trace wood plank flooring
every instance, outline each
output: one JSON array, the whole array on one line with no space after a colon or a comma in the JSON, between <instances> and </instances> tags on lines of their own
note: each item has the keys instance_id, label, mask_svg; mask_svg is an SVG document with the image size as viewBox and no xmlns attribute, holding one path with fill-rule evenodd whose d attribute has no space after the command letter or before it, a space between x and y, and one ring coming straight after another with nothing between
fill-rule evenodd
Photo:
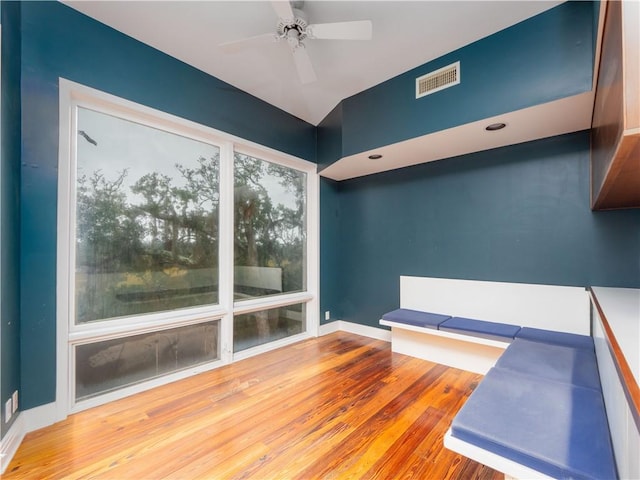
<instances>
[{"instance_id":1,"label":"wood plank flooring","mask_svg":"<svg viewBox=\"0 0 640 480\"><path fill-rule=\"evenodd\" d=\"M6 479L295 479L503 479L501 474L445 449L441 441L453 417L480 380L481 376L391 352L389 343L341 332L293 345L70 416L67 420L28 434L2 478Z\"/></svg>"}]
</instances>

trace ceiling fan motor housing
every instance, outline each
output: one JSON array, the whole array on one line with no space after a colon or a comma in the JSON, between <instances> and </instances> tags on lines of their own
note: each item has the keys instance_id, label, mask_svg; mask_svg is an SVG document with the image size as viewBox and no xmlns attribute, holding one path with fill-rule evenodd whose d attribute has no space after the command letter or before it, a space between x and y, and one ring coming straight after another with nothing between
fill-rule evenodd
<instances>
[{"instance_id":1,"label":"ceiling fan motor housing","mask_svg":"<svg viewBox=\"0 0 640 480\"><path fill-rule=\"evenodd\" d=\"M306 29L308 25L305 13L296 8L293 8L294 17L293 22L290 22L285 19L280 18L277 25L277 33L282 38L296 37L299 41L306 38Z\"/></svg>"},{"instance_id":2,"label":"ceiling fan motor housing","mask_svg":"<svg viewBox=\"0 0 640 480\"><path fill-rule=\"evenodd\" d=\"M302 11L303 1L299 0L271 0L271 5L278 18L275 34L265 34L225 43L220 46L231 52L237 49L239 45L251 45L273 41L286 41L291 51L301 84L311 83L317 80L309 54L306 50L303 40L307 39L332 40L369 40L372 36L372 25L370 20L309 24L306 14Z\"/></svg>"}]
</instances>

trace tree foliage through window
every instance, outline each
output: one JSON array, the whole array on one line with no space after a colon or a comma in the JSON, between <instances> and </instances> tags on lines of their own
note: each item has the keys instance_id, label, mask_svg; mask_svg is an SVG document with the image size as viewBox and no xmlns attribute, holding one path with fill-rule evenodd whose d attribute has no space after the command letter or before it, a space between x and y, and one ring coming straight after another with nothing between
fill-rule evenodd
<instances>
[{"instance_id":1,"label":"tree foliage through window","mask_svg":"<svg viewBox=\"0 0 640 480\"><path fill-rule=\"evenodd\" d=\"M83 140L87 134L78 137L78 173L76 186L76 324L117 317L218 303L218 275L220 227L219 219L220 205L219 181L220 171L220 151L217 147L96 112L83 111L78 120L84 121L83 132L91 132L91 142ZM306 175L296 170L237 153L234 157L234 227L235 294L238 299L281 293L305 290L306 198ZM162 147L165 141L173 147Z\"/></svg>"}]
</instances>

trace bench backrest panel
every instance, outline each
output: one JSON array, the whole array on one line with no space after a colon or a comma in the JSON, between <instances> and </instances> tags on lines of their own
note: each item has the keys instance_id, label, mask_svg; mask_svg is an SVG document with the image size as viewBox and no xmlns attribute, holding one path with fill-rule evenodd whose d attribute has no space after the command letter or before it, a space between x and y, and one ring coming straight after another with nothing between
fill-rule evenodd
<instances>
[{"instance_id":1,"label":"bench backrest panel","mask_svg":"<svg viewBox=\"0 0 640 480\"><path fill-rule=\"evenodd\" d=\"M584 288L577 287L510 283L483 281L400 276L400 307L403 308L504 323L585 335L590 335L590 319L588 294Z\"/></svg>"}]
</instances>

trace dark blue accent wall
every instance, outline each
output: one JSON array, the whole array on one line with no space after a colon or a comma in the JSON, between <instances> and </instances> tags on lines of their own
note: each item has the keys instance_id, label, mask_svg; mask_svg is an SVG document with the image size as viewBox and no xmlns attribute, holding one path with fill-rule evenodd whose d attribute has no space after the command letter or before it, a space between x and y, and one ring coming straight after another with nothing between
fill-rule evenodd
<instances>
[{"instance_id":1,"label":"dark blue accent wall","mask_svg":"<svg viewBox=\"0 0 640 480\"><path fill-rule=\"evenodd\" d=\"M317 128L274 107L82 15L58 2L2 3L3 38L2 109L2 300L0 396L20 386L22 407L29 409L55 400L56 356L56 219L58 152L58 77L63 77L318 163L321 169L343 156L508 111L587 91L591 88L594 10L591 4L572 1L341 102ZM335 317L375 327L380 314L399 305L399 275L419 275L548 284L640 287L640 210L592 213L589 209L589 135L584 132L454 158L345 182L320 181L321 313L329 309ZM463 84L416 102L413 93L414 77L461 59Z\"/></svg>"},{"instance_id":2,"label":"dark blue accent wall","mask_svg":"<svg viewBox=\"0 0 640 480\"><path fill-rule=\"evenodd\" d=\"M345 320L376 327L381 314L399 306L399 276L407 275L580 286L598 285L640 288L640 210L593 212L589 210L589 132L571 134L492 150L341 182L337 190L339 221L325 228L337 228L339 249L336 272L326 274L341 281L337 306L322 298L323 308L337 309ZM336 193L332 192L327 201L336 204Z\"/></svg>"},{"instance_id":3,"label":"dark blue accent wall","mask_svg":"<svg viewBox=\"0 0 640 480\"><path fill-rule=\"evenodd\" d=\"M223 82L85 16L58 2L23 2L22 7L22 178L21 273L22 360L21 371L22 403L24 409L55 401L56 361L56 216L58 149L58 78L62 77L238 136L314 162L316 150L315 127Z\"/></svg>"},{"instance_id":4,"label":"dark blue accent wall","mask_svg":"<svg viewBox=\"0 0 640 480\"><path fill-rule=\"evenodd\" d=\"M339 183L326 178L320 178L320 317L320 323L328 323L325 319L325 312L330 310L330 320L343 318L339 308L341 293L341 283L339 259L340 251L340 232L339 228L340 208L338 193ZM317 127L317 148L318 170L320 171L330 164L336 156L341 154L342 148L342 104L338 104Z\"/></svg>"},{"instance_id":5,"label":"dark blue accent wall","mask_svg":"<svg viewBox=\"0 0 640 480\"><path fill-rule=\"evenodd\" d=\"M325 311L331 311L330 320L341 319L343 314L339 307L341 302L342 290L342 283L340 261L341 242L340 227L340 210L339 183L329 179L321 178L320 183L320 279L320 323L328 323L325 319Z\"/></svg>"},{"instance_id":6,"label":"dark blue accent wall","mask_svg":"<svg viewBox=\"0 0 640 480\"><path fill-rule=\"evenodd\" d=\"M340 107L341 151L330 150L331 158L320 158L319 165L325 167L343 157L497 115L545 103L591 90L594 52L594 15L598 15L590 2L567 2L554 8L434 60L344 100ZM415 99L415 78L458 61L461 61L460 71L461 83L431 95ZM335 118L330 116L326 119L333 126Z\"/></svg>"},{"instance_id":7,"label":"dark blue accent wall","mask_svg":"<svg viewBox=\"0 0 640 480\"><path fill-rule=\"evenodd\" d=\"M2 109L0 123L0 234L1 238L0 267L1 278L0 305L0 353L0 403L2 407L0 415L0 433L3 437L16 418L15 415L9 423L5 423L4 404L20 386L20 312L19 308L20 288L19 256L20 250L19 226L20 222L20 152L21 148L20 127L21 106L20 101L20 33L19 26L20 4L16 2L2 2L1 7L2 31L2 42L1 101Z\"/></svg>"}]
</instances>

